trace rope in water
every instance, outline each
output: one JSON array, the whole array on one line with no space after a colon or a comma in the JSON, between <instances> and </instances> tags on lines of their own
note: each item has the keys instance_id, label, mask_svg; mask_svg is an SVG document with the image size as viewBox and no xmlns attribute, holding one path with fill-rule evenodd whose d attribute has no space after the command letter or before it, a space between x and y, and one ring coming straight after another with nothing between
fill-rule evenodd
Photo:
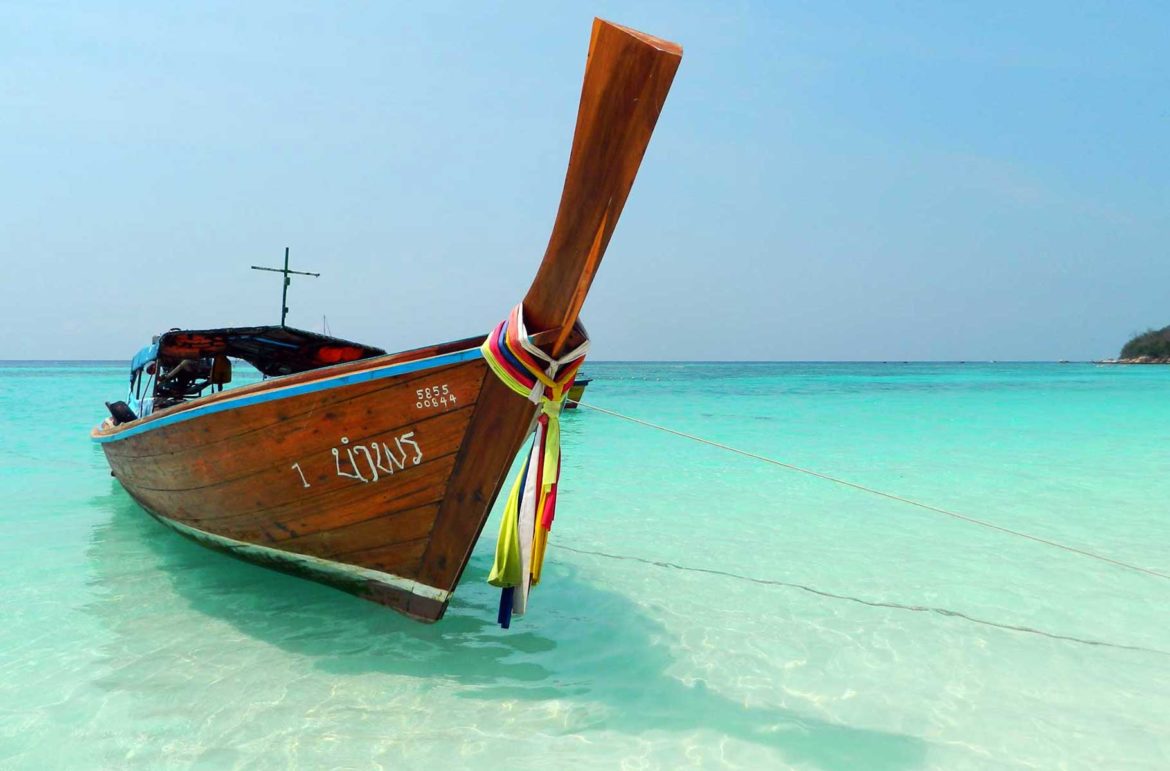
<instances>
[{"instance_id":1,"label":"rope in water","mask_svg":"<svg viewBox=\"0 0 1170 771\"><path fill-rule=\"evenodd\" d=\"M969 523L1008 534L1127 569L1163 579L1170 579L1170 574L1117 559L1095 552L1065 544L987 521L880 490L731 446L653 423L580 401L573 401L577 405L627 421L787 469L885 498L907 504Z\"/></svg>"},{"instance_id":2,"label":"rope in water","mask_svg":"<svg viewBox=\"0 0 1170 771\"><path fill-rule=\"evenodd\" d=\"M973 623L1005 630L1030 634L1091 646L1097 646L1155 654L1170 657L1170 651L1161 649L1089 638L1085 638L1042 630L1037 628L994 621L973 616L949 608L905 604L887 601L870 600L849 595L838 594L803 584L770 579L765 579L714 569L682 565L675 563L577 548L559 544L557 549L611 559L635 562L687 572L710 574L759 584L796 589L826 598L852 602L871 607L930 613L963 620Z\"/></svg>"}]
</instances>

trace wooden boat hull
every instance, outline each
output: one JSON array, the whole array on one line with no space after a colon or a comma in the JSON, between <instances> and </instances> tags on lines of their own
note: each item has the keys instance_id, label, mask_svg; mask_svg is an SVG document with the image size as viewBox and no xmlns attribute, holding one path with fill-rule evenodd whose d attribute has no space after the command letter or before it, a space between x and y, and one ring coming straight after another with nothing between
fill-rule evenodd
<instances>
[{"instance_id":1,"label":"wooden boat hull","mask_svg":"<svg viewBox=\"0 0 1170 771\"><path fill-rule=\"evenodd\" d=\"M241 558L336 586L428 622L440 619L493 504L496 492L530 425L536 407L492 379L478 351L478 339L435 355L382 357L278 379L200 399L122 427L106 423L95 430L113 472L132 497L161 522L202 543Z\"/></svg>"}]
</instances>

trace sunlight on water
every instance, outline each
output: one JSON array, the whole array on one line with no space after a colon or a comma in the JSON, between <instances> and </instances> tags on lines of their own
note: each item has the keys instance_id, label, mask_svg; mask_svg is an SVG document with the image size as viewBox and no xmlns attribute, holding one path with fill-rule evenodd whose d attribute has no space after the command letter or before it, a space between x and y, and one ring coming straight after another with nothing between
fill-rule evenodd
<instances>
[{"instance_id":1,"label":"sunlight on water","mask_svg":"<svg viewBox=\"0 0 1170 771\"><path fill-rule=\"evenodd\" d=\"M497 592L485 583L496 522L491 522L444 621L427 627L341 593L211 554L154 523L120 490L87 433L127 381L122 365L0 365L0 514L4 623L0 630L0 768L566 767L669 768L692 765L845 769L1170 767L1170 656L991 628L953 616L860 604L850 599L927 606L1071 637L1170 651L1169 583L805 477L583 410L565 417L565 476L545 579L533 595L531 612L506 631L494 626ZM1170 571L1170 398L1170 368L1102 368L1085 365L614 364L586 365L593 382L586 401L1162 571ZM844 597L833 599L797 588L650 564L655 561L798 585ZM556 544L642 561L558 549Z\"/></svg>"}]
</instances>

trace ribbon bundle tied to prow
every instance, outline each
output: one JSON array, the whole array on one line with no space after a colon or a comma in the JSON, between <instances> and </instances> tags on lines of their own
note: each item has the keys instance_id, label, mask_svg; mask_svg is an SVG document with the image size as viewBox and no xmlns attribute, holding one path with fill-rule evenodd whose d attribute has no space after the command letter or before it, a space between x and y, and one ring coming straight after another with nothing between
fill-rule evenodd
<instances>
[{"instance_id":1,"label":"ribbon bundle tied to prow","mask_svg":"<svg viewBox=\"0 0 1170 771\"><path fill-rule=\"evenodd\" d=\"M499 612L499 624L507 629L513 614L524 614L530 588L539 582L548 536L555 514L557 487L560 471L560 414L569 390L588 350L588 339L569 353L554 359L532 343L526 330L521 303L489 335L480 349L490 368L502 382L540 407L533 443L527 459L510 490L501 522L494 562L488 581L502 589Z\"/></svg>"}]
</instances>

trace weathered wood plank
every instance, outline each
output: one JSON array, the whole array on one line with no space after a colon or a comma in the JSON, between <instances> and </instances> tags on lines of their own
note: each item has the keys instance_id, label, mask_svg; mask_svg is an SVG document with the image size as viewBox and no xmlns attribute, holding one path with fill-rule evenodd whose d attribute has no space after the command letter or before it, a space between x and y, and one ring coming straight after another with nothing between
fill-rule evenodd
<instances>
[{"instance_id":1,"label":"weathered wood plank","mask_svg":"<svg viewBox=\"0 0 1170 771\"><path fill-rule=\"evenodd\" d=\"M478 382L487 370L483 361L470 361L419 372L274 400L267 403L267 409L230 409L140 434L134 442L118 450L122 456L143 458L155 455L198 457L216 449L216 444L248 434L272 431L286 421L313 415L322 415L335 409L345 409L347 402L356 402L361 408L370 408L380 403L368 399L374 397L386 404L400 404L406 412L415 404L414 400L400 400L395 396L376 396L386 390L395 389L410 392L436 381L457 389L457 401L472 403L478 391ZM184 406L220 403L219 397L236 392L226 391ZM279 392L289 386L281 379L274 379L258 385L270 384L268 391ZM243 397L265 392L250 390ZM168 409L156 414L173 414Z\"/></svg>"},{"instance_id":2,"label":"weathered wood plank","mask_svg":"<svg viewBox=\"0 0 1170 771\"><path fill-rule=\"evenodd\" d=\"M341 559L352 564L364 564L352 559L352 555L370 551L372 545L388 548L405 543L425 540L431 530L438 508L437 502L423 506L405 510L338 528L308 534L280 542L280 548L300 553L333 559Z\"/></svg>"},{"instance_id":3,"label":"weathered wood plank","mask_svg":"<svg viewBox=\"0 0 1170 771\"><path fill-rule=\"evenodd\" d=\"M160 433L151 440L157 443L170 442L183 449L170 453L143 456L121 451L126 441L114 443L110 453L121 461L122 468L116 470L125 481L153 489L191 489L243 477L280 462L287 464L322 455L332 467L331 448L345 449L342 438L352 445L387 436L399 436L440 416L461 411L469 413L475 402L486 368L481 361L475 366L461 367L434 381L449 388L448 405L418 408L415 396L420 381L412 380L353 397L349 387L323 392L336 394L333 400L317 398L318 394L288 399L289 404L274 402L259 404L157 429L133 440ZM201 423L213 424L220 438L211 452L207 446L189 447L193 435L202 432ZM249 429L258 420L271 425L260 433ZM297 403L312 397L313 408L301 410ZM306 479L313 484L327 480ZM314 473L321 474L325 469L319 466Z\"/></svg>"}]
</instances>

